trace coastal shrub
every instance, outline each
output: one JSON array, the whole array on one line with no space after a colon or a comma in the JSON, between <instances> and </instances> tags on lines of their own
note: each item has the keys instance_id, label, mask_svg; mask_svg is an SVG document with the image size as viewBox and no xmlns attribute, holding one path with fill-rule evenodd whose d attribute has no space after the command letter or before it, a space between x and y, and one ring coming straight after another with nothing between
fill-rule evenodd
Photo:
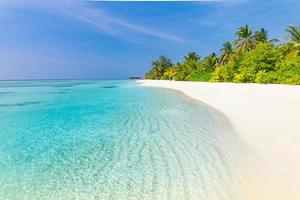
<instances>
[{"instance_id":1,"label":"coastal shrub","mask_svg":"<svg viewBox=\"0 0 300 200\"><path fill-rule=\"evenodd\" d=\"M241 69L246 68L253 68L251 69L255 72L259 72L257 71L262 70L270 71L275 70L275 66L277 62L277 60L280 56L279 52L274 48L273 44L269 43L259 43L256 47L242 56L239 62L239 66Z\"/></svg>"},{"instance_id":2,"label":"coastal shrub","mask_svg":"<svg viewBox=\"0 0 300 200\"><path fill-rule=\"evenodd\" d=\"M300 56L296 56L292 58L285 59L278 63L277 67L278 67L280 75L280 83L287 84L300 84Z\"/></svg>"},{"instance_id":3,"label":"coastal shrub","mask_svg":"<svg viewBox=\"0 0 300 200\"><path fill-rule=\"evenodd\" d=\"M271 83L280 83L280 79L279 75L280 76L278 72L266 72L266 70L261 70L256 74L255 83L260 83L264 84Z\"/></svg>"},{"instance_id":4,"label":"coastal shrub","mask_svg":"<svg viewBox=\"0 0 300 200\"><path fill-rule=\"evenodd\" d=\"M212 74L212 70L202 70L200 71L194 71L190 74L189 79L191 81L209 81L211 78Z\"/></svg>"},{"instance_id":5,"label":"coastal shrub","mask_svg":"<svg viewBox=\"0 0 300 200\"><path fill-rule=\"evenodd\" d=\"M219 66L217 67L216 68L212 74L210 80L210 82L221 82L223 81L222 72L222 68L224 67Z\"/></svg>"},{"instance_id":6,"label":"coastal shrub","mask_svg":"<svg viewBox=\"0 0 300 200\"><path fill-rule=\"evenodd\" d=\"M213 72L210 81L213 82L231 82L233 79L236 72L235 68L235 64L233 60L231 62L230 60L227 64L223 65L218 65Z\"/></svg>"},{"instance_id":7,"label":"coastal shrub","mask_svg":"<svg viewBox=\"0 0 300 200\"><path fill-rule=\"evenodd\" d=\"M164 75L160 77L160 80L169 80L169 77L166 75Z\"/></svg>"},{"instance_id":8,"label":"coastal shrub","mask_svg":"<svg viewBox=\"0 0 300 200\"><path fill-rule=\"evenodd\" d=\"M184 72L180 71L179 70L178 74L176 74L173 78L174 80L179 81L183 81L185 77L186 76Z\"/></svg>"},{"instance_id":9,"label":"coastal shrub","mask_svg":"<svg viewBox=\"0 0 300 200\"><path fill-rule=\"evenodd\" d=\"M256 75L255 82L258 83L268 83L269 81L268 79L266 70L260 70Z\"/></svg>"},{"instance_id":10,"label":"coastal shrub","mask_svg":"<svg viewBox=\"0 0 300 200\"><path fill-rule=\"evenodd\" d=\"M237 74L236 73L233 79L233 82L240 83L247 83L254 82L255 76L256 74L253 68L241 68Z\"/></svg>"}]
</instances>

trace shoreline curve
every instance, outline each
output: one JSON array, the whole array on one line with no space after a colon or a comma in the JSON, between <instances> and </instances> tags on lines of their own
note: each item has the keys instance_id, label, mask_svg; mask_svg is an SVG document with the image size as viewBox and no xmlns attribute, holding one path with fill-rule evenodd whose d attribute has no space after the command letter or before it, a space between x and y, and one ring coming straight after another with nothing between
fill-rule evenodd
<instances>
[{"instance_id":1,"label":"shoreline curve","mask_svg":"<svg viewBox=\"0 0 300 200\"><path fill-rule=\"evenodd\" d=\"M300 115L300 86L288 85L266 84L267 85L257 84L217 83L199 82L174 81L154 80L139 80L136 82L142 86L166 88L180 91L190 97L210 106L226 116L239 138L242 142L240 148L231 149L234 159L244 178L252 199L258 200L263 199L295 200L300 199L300 175L299 171L300 167L300 123L298 119Z\"/></svg>"}]
</instances>

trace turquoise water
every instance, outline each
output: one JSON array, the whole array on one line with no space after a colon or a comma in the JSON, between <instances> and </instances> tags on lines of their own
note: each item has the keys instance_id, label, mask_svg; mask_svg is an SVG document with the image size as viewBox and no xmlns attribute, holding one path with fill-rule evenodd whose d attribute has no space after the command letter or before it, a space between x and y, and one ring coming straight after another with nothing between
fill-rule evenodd
<instances>
[{"instance_id":1,"label":"turquoise water","mask_svg":"<svg viewBox=\"0 0 300 200\"><path fill-rule=\"evenodd\" d=\"M220 121L219 116L206 106L174 91L162 89L142 87L131 81L0 81L0 199L15 200L90 200L94 199L105 200L146 200L151 199L155 200L244 199L248 198L240 173L231 161L224 147L224 142L221 136L226 132Z\"/></svg>"}]
</instances>

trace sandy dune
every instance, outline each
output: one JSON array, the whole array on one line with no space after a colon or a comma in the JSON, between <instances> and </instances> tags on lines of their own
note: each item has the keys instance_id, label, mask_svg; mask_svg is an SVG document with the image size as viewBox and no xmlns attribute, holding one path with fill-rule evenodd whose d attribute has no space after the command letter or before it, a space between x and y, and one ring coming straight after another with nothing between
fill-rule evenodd
<instances>
[{"instance_id":1,"label":"sandy dune","mask_svg":"<svg viewBox=\"0 0 300 200\"><path fill-rule=\"evenodd\" d=\"M187 82L142 80L138 82L144 86L149 86L167 88L178 90L189 96L205 103L220 111L228 118L242 142L244 147L240 149L235 149L236 156L236 162L240 169L244 177L250 193L253 199L272 200L279 200L300 199L300 86L247 84L221 83Z\"/></svg>"}]
</instances>

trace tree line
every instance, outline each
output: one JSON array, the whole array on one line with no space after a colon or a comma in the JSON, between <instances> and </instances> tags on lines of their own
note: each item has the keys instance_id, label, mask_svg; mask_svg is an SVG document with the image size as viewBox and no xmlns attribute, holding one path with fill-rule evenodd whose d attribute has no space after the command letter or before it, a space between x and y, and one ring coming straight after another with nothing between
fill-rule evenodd
<instances>
[{"instance_id":1,"label":"tree line","mask_svg":"<svg viewBox=\"0 0 300 200\"><path fill-rule=\"evenodd\" d=\"M190 52L184 57L183 61L176 64L172 63L171 59L165 56L161 56L156 60L152 61L152 67L150 71L145 74L145 79L165 80L170 79L181 81L199 81L222 82L251 83L265 83L288 84L300 84L300 26L291 25L285 30L287 34L283 37L287 40L285 43L279 43L277 39L269 39L267 30L263 28L254 32L246 25L239 28L236 34L237 38L232 42L225 42L220 50L219 54L214 53L202 58L195 52Z\"/></svg>"}]
</instances>

